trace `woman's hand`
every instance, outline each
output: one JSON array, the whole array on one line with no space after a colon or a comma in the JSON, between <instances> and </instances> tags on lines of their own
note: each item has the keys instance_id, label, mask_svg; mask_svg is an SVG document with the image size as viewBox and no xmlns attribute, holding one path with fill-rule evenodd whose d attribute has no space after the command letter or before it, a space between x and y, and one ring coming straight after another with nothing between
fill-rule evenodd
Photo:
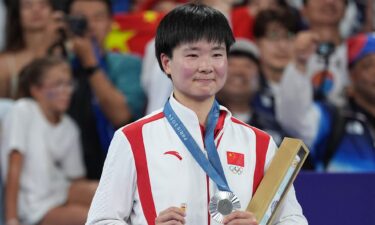
<instances>
[{"instance_id":1,"label":"woman's hand","mask_svg":"<svg viewBox=\"0 0 375 225\"><path fill-rule=\"evenodd\" d=\"M244 211L237 211L233 212L224 218L223 223L225 225L258 225L258 223L254 214L250 212Z\"/></svg>"},{"instance_id":2,"label":"woman's hand","mask_svg":"<svg viewBox=\"0 0 375 225\"><path fill-rule=\"evenodd\" d=\"M155 220L155 224L158 225L181 225L185 224L185 218L186 214L185 213L182 209L175 207L171 207L161 212Z\"/></svg>"}]
</instances>

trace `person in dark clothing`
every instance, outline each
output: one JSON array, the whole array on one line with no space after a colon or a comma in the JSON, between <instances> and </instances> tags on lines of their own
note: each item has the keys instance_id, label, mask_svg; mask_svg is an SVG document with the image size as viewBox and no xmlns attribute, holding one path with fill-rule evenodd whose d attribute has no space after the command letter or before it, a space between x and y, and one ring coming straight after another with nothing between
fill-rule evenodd
<instances>
[{"instance_id":1,"label":"person in dark clothing","mask_svg":"<svg viewBox=\"0 0 375 225\"><path fill-rule=\"evenodd\" d=\"M97 0L93 1L79 0L73 0L69 2L68 8L70 18L76 18L76 26L77 24L77 18L85 19L87 27L83 26L78 26L82 30L76 30L74 24L69 28L71 32L77 31L70 40L73 46L73 56L71 60L77 86L73 94L71 106L68 112L76 121L81 130L83 147L88 178L97 179L100 177L105 157L111 140L116 129L143 116L145 105L145 96L140 84L141 59L133 55L108 52L105 48L105 38L110 30L112 20L110 0Z\"/></svg>"},{"instance_id":2,"label":"person in dark clothing","mask_svg":"<svg viewBox=\"0 0 375 225\"><path fill-rule=\"evenodd\" d=\"M289 136L276 120L275 101L275 97L279 89L279 85L284 69L291 59L292 55L292 46L294 37L298 30L298 20L290 10L286 9L282 9L278 10L266 10L259 13L254 24L254 34L260 54L260 78L259 89L253 99L252 104L253 110L259 115L257 122L254 126L258 125L272 136L277 144L280 144L285 136Z\"/></svg>"}]
</instances>

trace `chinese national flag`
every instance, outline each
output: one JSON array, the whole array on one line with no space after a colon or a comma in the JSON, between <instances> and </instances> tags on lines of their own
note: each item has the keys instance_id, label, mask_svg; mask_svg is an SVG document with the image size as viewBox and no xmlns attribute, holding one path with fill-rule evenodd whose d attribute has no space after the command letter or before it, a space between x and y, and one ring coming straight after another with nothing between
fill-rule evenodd
<instances>
[{"instance_id":1,"label":"chinese national flag","mask_svg":"<svg viewBox=\"0 0 375 225\"><path fill-rule=\"evenodd\" d=\"M227 154L227 163L231 165L239 166L244 167L244 154L241 153L231 152L228 151Z\"/></svg>"},{"instance_id":2,"label":"chinese national flag","mask_svg":"<svg viewBox=\"0 0 375 225\"><path fill-rule=\"evenodd\" d=\"M164 15L165 14L152 11L145 11L143 12L139 12L127 14L119 14L115 16L111 31L108 36L106 42L106 48L113 51L122 52L128 52L142 56L143 56L144 52L145 45L155 36L157 27Z\"/></svg>"}]
</instances>

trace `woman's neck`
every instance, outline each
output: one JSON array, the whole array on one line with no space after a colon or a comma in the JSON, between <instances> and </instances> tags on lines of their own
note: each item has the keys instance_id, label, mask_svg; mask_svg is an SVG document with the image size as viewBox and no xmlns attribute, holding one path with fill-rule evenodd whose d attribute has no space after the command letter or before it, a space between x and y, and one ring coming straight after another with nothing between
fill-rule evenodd
<instances>
[{"instance_id":1,"label":"woman's neck","mask_svg":"<svg viewBox=\"0 0 375 225\"><path fill-rule=\"evenodd\" d=\"M176 100L196 113L196 114L201 125L205 125L208 117L208 115L212 107L215 98L213 95L211 98L200 101L194 100L186 97L177 93L173 93Z\"/></svg>"},{"instance_id":2,"label":"woman's neck","mask_svg":"<svg viewBox=\"0 0 375 225\"><path fill-rule=\"evenodd\" d=\"M49 108L49 107L44 104L40 102L38 102L39 105L42 112L48 121L52 124L54 124L54 125L59 123L61 119L61 113L58 113L50 109Z\"/></svg>"},{"instance_id":3,"label":"woman's neck","mask_svg":"<svg viewBox=\"0 0 375 225\"><path fill-rule=\"evenodd\" d=\"M25 50L31 52L36 56L42 56L46 54L47 50L51 43L50 44L50 40L46 40L47 37L45 32L41 31L36 32L29 31L28 33L27 30L24 34L25 48Z\"/></svg>"}]
</instances>

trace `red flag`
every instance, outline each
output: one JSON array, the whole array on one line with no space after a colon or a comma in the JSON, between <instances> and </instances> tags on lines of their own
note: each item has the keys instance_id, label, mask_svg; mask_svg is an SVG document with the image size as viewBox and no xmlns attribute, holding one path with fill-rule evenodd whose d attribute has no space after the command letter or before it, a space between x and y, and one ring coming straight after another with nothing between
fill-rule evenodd
<instances>
[{"instance_id":1,"label":"red flag","mask_svg":"<svg viewBox=\"0 0 375 225\"><path fill-rule=\"evenodd\" d=\"M152 11L146 11L142 12L118 15L114 16L114 21L112 26L112 30L109 34L106 43L106 48L112 50L122 52L128 52L137 54L143 57L145 45L155 36L157 27L164 14Z\"/></svg>"},{"instance_id":2,"label":"red flag","mask_svg":"<svg viewBox=\"0 0 375 225\"><path fill-rule=\"evenodd\" d=\"M232 152L227 151L227 163L231 165L239 166L244 167L244 154L240 153Z\"/></svg>"}]
</instances>

